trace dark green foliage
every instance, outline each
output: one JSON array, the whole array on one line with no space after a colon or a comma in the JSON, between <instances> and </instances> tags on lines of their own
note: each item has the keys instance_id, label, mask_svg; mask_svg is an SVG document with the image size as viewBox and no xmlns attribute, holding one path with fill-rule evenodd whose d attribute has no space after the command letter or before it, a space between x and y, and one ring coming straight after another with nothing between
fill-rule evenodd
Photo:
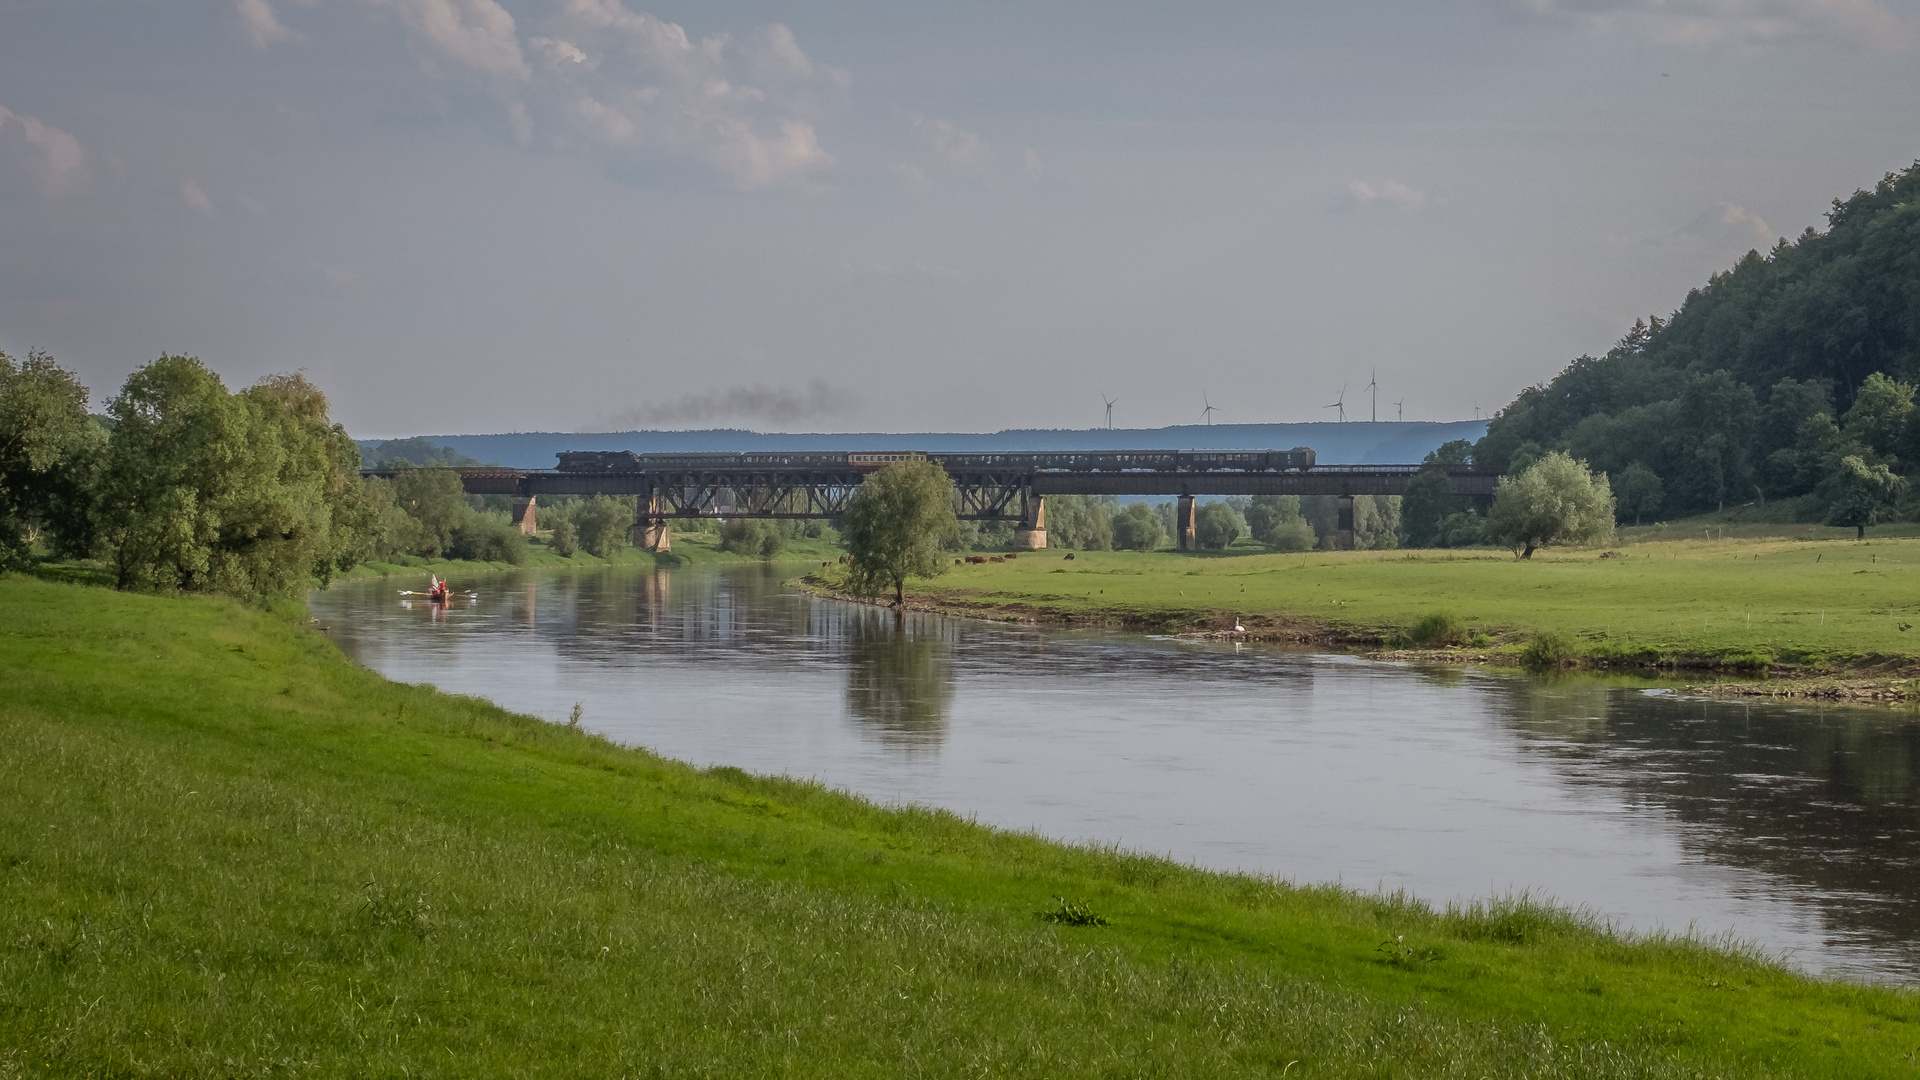
<instances>
[{"instance_id":1,"label":"dark green foliage","mask_svg":"<svg viewBox=\"0 0 1920 1080\"><path fill-rule=\"evenodd\" d=\"M1445 546L1443 524L1449 517L1466 509L1465 500L1451 493L1449 479L1440 469L1425 468L1410 481L1401 501L1402 541L1405 547L1424 548Z\"/></svg>"},{"instance_id":2,"label":"dark green foliage","mask_svg":"<svg viewBox=\"0 0 1920 1080\"><path fill-rule=\"evenodd\" d=\"M1571 663L1579 654L1572 639L1563 633L1548 631L1533 635L1523 649L1520 657L1522 665L1529 670L1540 672L1560 669Z\"/></svg>"},{"instance_id":3,"label":"dark green foliage","mask_svg":"<svg viewBox=\"0 0 1920 1080\"><path fill-rule=\"evenodd\" d=\"M92 544L92 491L104 454L107 433L86 414L88 392L72 374L62 369L47 354L34 352L22 363L0 351L0 570L24 565L36 542L44 539L57 554L84 555Z\"/></svg>"},{"instance_id":4,"label":"dark green foliage","mask_svg":"<svg viewBox=\"0 0 1920 1080\"><path fill-rule=\"evenodd\" d=\"M463 490L459 475L447 468L405 468L398 471L391 481L369 477L363 489L371 513L377 518L375 552L383 556L406 555L432 559L441 557L520 564L526 557L526 540L502 510L476 510ZM565 510L556 508L550 516L565 522Z\"/></svg>"},{"instance_id":5,"label":"dark green foliage","mask_svg":"<svg viewBox=\"0 0 1920 1080\"><path fill-rule=\"evenodd\" d=\"M357 479L358 450L341 428L329 422L324 396L300 376L274 376L239 394L229 394L218 378L195 358L169 355L135 372L109 407L114 426L96 496L101 535L121 587L221 592L248 598L288 595L355 562L369 549L376 522Z\"/></svg>"},{"instance_id":6,"label":"dark green foliage","mask_svg":"<svg viewBox=\"0 0 1920 1080\"><path fill-rule=\"evenodd\" d=\"M786 538L776 523L769 520L736 517L728 520L721 527L721 550L756 558L771 558L779 553Z\"/></svg>"},{"instance_id":7,"label":"dark green foliage","mask_svg":"<svg viewBox=\"0 0 1920 1080\"><path fill-rule=\"evenodd\" d=\"M1610 477L1610 484L1616 500L1616 515L1621 519L1631 516L1635 525L1639 525L1644 516L1658 513L1665 500L1664 488L1658 475L1643 464L1636 462L1629 466L1616 477Z\"/></svg>"},{"instance_id":8,"label":"dark green foliage","mask_svg":"<svg viewBox=\"0 0 1920 1080\"><path fill-rule=\"evenodd\" d=\"M1463 646L1471 641L1472 635L1462 620L1448 612L1433 612L1421 618L1400 635L1396 643L1412 647L1435 648Z\"/></svg>"},{"instance_id":9,"label":"dark green foliage","mask_svg":"<svg viewBox=\"0 0 1920 1080\"><path fill-rule=\"evenodd\" d=\"M1857 446L1867 464L1882 463L1896 473L1920 468L1911 386L1920 376L1920 180L1919 163L1846 200L1836 200L1824 235L1809 228L1799 239L1749 255L1690 294L1670 319L1640 322L1604 358L1580 357L1548 385L1527 390L1497 416L1474 452L1480 466L1512 473L1550 449L1563 449L1616 477L1637 463L1662 479L1665 511L1682 514L1722 508L1729 503L1803 495L1816 490L1850 451L1837 445L1836 431Z\"/></svg>"},{"instance_id":10,"label":"dark green foliage","mask_svg":"<svg viewBox=\"0 0 1920 1080\"><path fill-rule=\"evenodd\" d=\"M1864 537L1864 529L1890 515L1899 497L1908 486L1904 478L1894 475L1885 464L1869 464L1859 455L1842 456L1824 481L1819 492L1829 507L1828 524L1855 527L1859 536Z\"/></svg>"},{"instance_id":11,"label":"dark green foliage","mask_svg":"<svg viewBox=\"0 0 1920 1080\"><path fill-rule=\"evenodd\" d=\"M1118 501L1109 496L1054 495L1045 499L1046 528L1049 547L1073 550L1111 550L1114 546L1113 513Z\"/></svg>"},{"instance_id":12,"label":"dark green foliage","mask_svg":"<svg viewBox=\"0 0 1920 1080\"><path fill-rule=\"evenodd\" d=\"M576 529L580 546L597 557L608 558L629 546L638 508L635 498L600 495L578 501L572 509L571 519Z\"/></svg>"},{"instance_id":13,"label":"dark green foliage","mask_svg":"<svg viewBox=\"0 0 1920 1080\"><path fill-rule=\"evenodd\" d=\"M578 532L570 519L562 518L552 524L549 543L555 553L563 557L572 557L579 549Z\"/></svg>"},{"instance_id":14,"label":"dark green foliage","mask_svg":"<svg viewBox=\"0 0 1920 1080\"><path fill-rule=\"evenodd\" d=\"M368 453L367 458L378 468L408 465L421 467L434 466L454 467L483 465L479 460L460 453L449 447L435 444L423 437L387 440Z\"/></svg>"},{"instance_id":15,"label":"dark green foliage","mask_svg":"<svg viewBox=\"0 0 1920 1080\"><path fill-rule=\"evenodd\" d=\"M1225 502L1209 502L1201 505L1195 510L1195 525L1196 541L1203 550L1223 550L1246 534L1246 522L1234 508Z\"/></svg>"},{"instance_id":16,"label":"dark green foliage","mask_svg":"<svg viewBox=\"0 0 1920 1080\"><path fill-rule=\"evenodd\" d=\"M1163 545L1168 535L1160 515L1147 503L1136 502L1128 505L1113 517L1111 525L1114 547L1121 550L1152 551Z\"/></svg>"}]
</instances>

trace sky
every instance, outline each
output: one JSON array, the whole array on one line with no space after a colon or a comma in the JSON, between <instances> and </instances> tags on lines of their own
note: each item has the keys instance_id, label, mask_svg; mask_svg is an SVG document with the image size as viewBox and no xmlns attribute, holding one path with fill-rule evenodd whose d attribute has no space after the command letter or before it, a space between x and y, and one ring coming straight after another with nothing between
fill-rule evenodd
<instances>
[{"instance_id":1,"label":"sky","mask_svg":"<svg viewBox=\"0 0 1920 1080\"><path fill-rule=\"evenodd\" d=\"M305 372L355 435L734 426L797 431L899 431L1101 426L1143 427L1197 422L1287 422L1346 419L1458 420L1488 415L1580 354L1602 352L1640 316L1666 313L1745 252L1823 224L1830 202L1920 158L1920 0L1351 0L1339 3L949 3L584 0L0 0L0 351L47 350L105 401L133 369L167 352L200 356L236 388L273 372Z\"/></svg>"}]
</instances>

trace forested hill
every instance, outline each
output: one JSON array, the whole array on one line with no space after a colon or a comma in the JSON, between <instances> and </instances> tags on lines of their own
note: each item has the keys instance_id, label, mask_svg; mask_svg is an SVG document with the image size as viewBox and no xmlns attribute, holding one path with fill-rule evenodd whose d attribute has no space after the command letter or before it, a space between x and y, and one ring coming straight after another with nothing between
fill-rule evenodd
<instances>
[{"instance_id":1,"label":"forested hill","mask_svg":"<svg viewBox=\"0 0 1920 1080\"><path fill-rule=\"evenodd\" d=\"M1496 417L1475 449L1475 463L1505 471L1551 449L1564 449L1617 478L1632 466L1644 490L1648 471L1659 478L1657 501L1646 512L1687 513L1765 498L1819 495L1807 501L1809 514L1842 496L1833 479L1849 456L1870 472L1881 465L1897 476L1920 470L1920 437L1912 407L1913 383L1920 378L1920 168L1920 163L1832 205L1825 234L1809 228L1800 238L1748 256L1691 293L1670 319L1640 323L1604 357L1581 356L1546 386L1527 389Z\"/></svg>"}]
</instances>

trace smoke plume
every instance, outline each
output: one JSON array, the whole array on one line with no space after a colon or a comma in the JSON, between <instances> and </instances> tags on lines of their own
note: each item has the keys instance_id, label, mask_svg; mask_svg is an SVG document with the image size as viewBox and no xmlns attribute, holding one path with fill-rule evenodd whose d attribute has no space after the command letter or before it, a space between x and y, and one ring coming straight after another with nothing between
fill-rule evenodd
<instances>
[{"instance_id":1,"label":"smoke plume","mask_svg":"<svg viewBox=\"0 0 1920 1080\"><path fill-rule=\"evenodd\" d=\"M778 426L845 415L859 404L856 395L817 378L809 381L803 389L759 384L741 385L687 394L668 401L644 403L611 415L603 423L603 429L686 427L723 421L752 421Z\"/></svg>"}]
</instances>

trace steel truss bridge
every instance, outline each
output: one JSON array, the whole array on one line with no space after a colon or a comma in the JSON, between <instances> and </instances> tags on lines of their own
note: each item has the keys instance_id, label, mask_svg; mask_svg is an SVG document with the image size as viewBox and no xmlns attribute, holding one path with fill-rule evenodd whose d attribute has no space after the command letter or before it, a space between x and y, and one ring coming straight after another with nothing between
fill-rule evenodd
<instances>
[{"instance_id":1,"label":"steel truss bridge","mask_svg":"<svg viewBox=\"0 0 1920 1080\"><path fill-rule=\"evenodd\" d=\"M470 466L455 469L467 494L512 496L516 523L531 533L540 496L635 496L640 502L636 541L659 551L667 547L671 519L700 517L835 518L844 514L855 490L867 474L895 460L924 459L939 464L955 482L957 516L965 520L1018 522L1024 544L1045 546L1044 497L1051 495L1167 495L1179 497L1179 546L1190 548L1193 498L1202 495L1325 495L1339 497L1342 538L1350 537L1352 496L1402 494L1423 465L1316 466L1311 449L1280 451L1100 451L988 453L764 453L636 454L629 452L573 452L559 454L559 468L545 471ZM1443 472L1454 495L1492 496L1498 477L1461 465L1425 466ZM365 475L393 476L396 470L376 469Z\"/></svg>"}]
</instances>

